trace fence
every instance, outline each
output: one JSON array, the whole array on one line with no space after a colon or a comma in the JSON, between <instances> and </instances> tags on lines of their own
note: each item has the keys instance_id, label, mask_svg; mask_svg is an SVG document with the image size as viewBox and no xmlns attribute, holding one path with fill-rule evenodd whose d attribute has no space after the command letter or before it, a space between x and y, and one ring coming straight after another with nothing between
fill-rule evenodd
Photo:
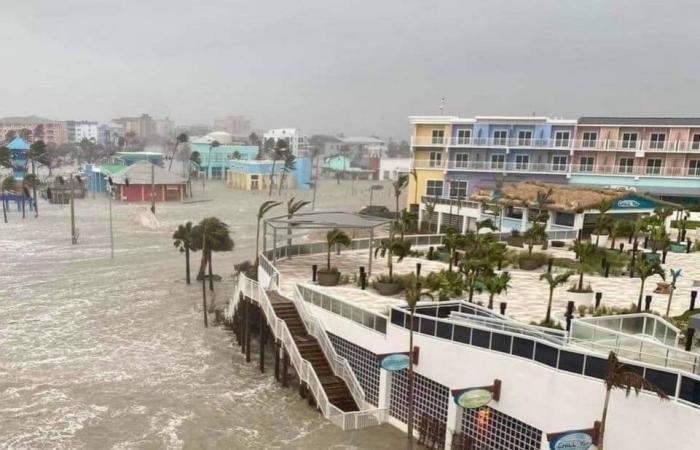
<instances>
[{"instance_id":1,"label":"fence","mask_svg":"<svg viewBox=\"0 0 700 450\"><path fill-rule=\"evenodd\" d=\"M383 316L347 302L331 295L317 291L308 285L297 284L297 288L301 298L304 302L311 303L321 308L348 319L364 327L382 334L386 334L387 317Z\"/></svg>"}]
</instances>

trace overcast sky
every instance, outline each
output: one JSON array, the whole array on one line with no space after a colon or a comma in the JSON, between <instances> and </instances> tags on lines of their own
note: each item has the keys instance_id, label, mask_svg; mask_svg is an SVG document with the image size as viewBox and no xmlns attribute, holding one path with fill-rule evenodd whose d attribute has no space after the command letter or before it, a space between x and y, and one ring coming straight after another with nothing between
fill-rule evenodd
<instances>
[{"instance_id":1,"label":"overcast sky","mask_svg":"<svg viewBox=\"0 0 700 450\"><path fill-rule=\"evenodd\" d=\"M57 119L91 119L103 121L119 116L149 113L155 117L169 116L179 124L211 123L214 117L230 114L250 115L256 128L299 127L309 134L318 132L407 137L407 115L438 114L442 95L446 98L445 113L462 115L515 114L543 114L575 118L581 115L700 115L700 3L696 0L439 0L307 1L281 0L0 0L0 35L3 57L0 91L0 116L34 114Z\"/></svg>"}]
</instances>

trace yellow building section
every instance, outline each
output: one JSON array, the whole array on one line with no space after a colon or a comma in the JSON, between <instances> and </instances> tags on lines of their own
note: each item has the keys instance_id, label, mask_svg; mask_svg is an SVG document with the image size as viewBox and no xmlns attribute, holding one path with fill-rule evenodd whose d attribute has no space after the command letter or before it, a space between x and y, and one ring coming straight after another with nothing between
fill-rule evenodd
<instances>
[{"instance_id":1,"label":"yellow building section","mask_svg":"<svg viewBox=\"0 0 700 450\"><path fill-rule=\"evenodd\" d=\"M432 138L434 135L433 131L442 131L444 137L449 137L451 129L451 124L414 124L414 137L418 138L419 140Z\"/></svg>"},{"instance_id":2,"label":"yellow building section","mask_svg":"<svg viewBox=\"0 0 700 450\"><path fill-rule=\"evenodd\" d=\"M228 172L226 183L227 187L240 190L269 190L269 175L261 174L254 174L239 172ZM284 188L295 188L294 178L286 177L284 181Z\"/></svg>"},{"instance_id":3,"label":"yellow building section","mask_svg":"<svg viewBox=\"0 0 700 450\"><path fill-rule=\"evenodd\" d=\"M410 210L410 205L414 203L421 203L421 197L426 195L426 186L428 180L439 180L444 182L444 172L437 170L428 170L414 169L415 176L410 174L407 195L407 206Z\"/></svg>"}]
</instances>

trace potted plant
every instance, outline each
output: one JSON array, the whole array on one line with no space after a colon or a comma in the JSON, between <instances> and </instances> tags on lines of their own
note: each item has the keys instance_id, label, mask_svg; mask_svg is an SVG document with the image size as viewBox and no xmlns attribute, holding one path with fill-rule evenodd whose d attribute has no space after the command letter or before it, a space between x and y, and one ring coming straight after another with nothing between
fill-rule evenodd
<instances>
[{"instance_id":1,"label":"potted plant","mask_svg":"<svg viewBox=\"0 0 700 450\"><path fill-rule=\"evenodd\" d=\"M400 280L394 277L393 266L393 256L396 255L398 257L397 262L401 262L406 255L410 252L411 245L410 241L398 238L388 238L380 241L379 245L375 250L375 259L379 253L383 257L388 255L387 263L389 272L388 275L381 275L375 278L372 285L381 295L394 295L400 292L404 288Z\"/></svg>"},{"instance_id":2,"label":"potted plant","mask_svg":"<svg viewBox=\"0 0 700 450\"><path fill-rule=\"evenodd\" d=\"M351 245L351 240L344 232L336 228L327 233L326 237L327 243L327 263L326 268L318 270L317 275L318 284L322 286L334 286L338 284L340 277L340 273L337 268L331 266L331 256L332 248L335 246L341 245L346 247Z\"/></svg>"},{"instance_id":3,"label":"potted plant","mask_svg":"<svg viewBox=\"0 0 700 450\"><path fill-rule=\"evenodd\" d=\"M568 297L579 304L583 301L587 300L590 301L592 291L590 284L584 287L584 274L592 268L593 261L596 257L597 253L597 248L595 244L584 242L577 242L574 246L574 250L577 255L576 271L579 276L578 282L570 287Z\"/></svg>"},{"instance_id":4,"label":"potted plant","mask_svg":"<svg viewBox=\"0 0 700 450\"><path fill-rule=\"evenodd\" d=\"M518 258L518 267L522 270L535 270L543 266L547 261L547 255L543 253L535 252L537 253L531 253L521 252Z\"/></svg>"}]
</instances>

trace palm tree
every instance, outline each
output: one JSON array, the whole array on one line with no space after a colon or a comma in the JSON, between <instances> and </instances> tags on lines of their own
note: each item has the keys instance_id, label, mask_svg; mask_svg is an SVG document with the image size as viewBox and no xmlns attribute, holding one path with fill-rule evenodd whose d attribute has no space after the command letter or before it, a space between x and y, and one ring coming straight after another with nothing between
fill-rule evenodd
<instances>
[{"instance_id":1,"label":"palm tree","mask_svg":"<svg viewBox=\"0 0 700 450\"><path fill-rule=\"evenodd\" d=\"M180 252L185 253L186 265L186 283L190 285L190 251L192 247L192 234L193 226L192 222L189 221L184 224L179 225L176 231L173 233L174 245Z\"/></svg>"},{"instance_id":2,"label":"palm tree","mask_svg":"<svg viewBox=\"0 0 700 450\"><path fill-rule=\"evenodd\" d=\"M375 259L378 254L382 257L388 256L387 263L390 282L393 282L393 256L398 256L397 262L400 262L409 254L411 246L411 242L407 240L396 238L387 238L380 241L378 246L375 249Z\"/></svg>"},{"instance_id":3,"label":"palm tree","mask_svg":"<svg viewBox=\"0 0 700 450\"><path fill-rule=\"evenodd\" d=\"M43 140L37 140L31 144L30 148L27 155L31 162L31 172L34 177L36 177L36 163L41 160L45 158L46 152L46 146ZM37 183L35 182L32 186L32 194L34 202L35 208L35 217L38 217L37 197L36 190Z\"/></svg>"},{"instance_id":4,"label":"palm tree","mask_svg":"<svg viewBox=\"0 0 700 450\"><path fill-rule=\"evenodd\" d=\"M428 200L425 205L426 211L428 214L428 224L429 232L432 233L432 217L434 212L437 205L437 198L438 200L437 194L433 196L428 198ZM439 229L437 232L439 233Z\"/></svg>"},{"instance_id":5,"label":"palm tree","mask_svg":"<svg viewBox=\"0 0 700 450\"><path fill-rule=\"evenodd\" d=\"M8 176L3 179L0 188L0 195L2 201L4 221L6 224L8 221L6 208L7 210L6 201L3 195L8 191L14 191L16 184L16 179L12 176Z\"/></svg>"},{"instance_id":6,"label":"palm tree","mask_svg":"<svg viewBox=\"0 0 700 450\"><path fill-rule=\"evenodd\" d=\"M544 280L548 283L549 287L549 296L546 314L545 319L545 323L549 323L551 319L551 313L553 298L553 294L555 289L559 286L567 282L571 275L575 273L572 271L567 271L567 272L554 275L550 272L543 273L539 279Z\"/></svg>"},{"instance_id":7,"label":"palm tree","mask_svg":"<svg viewBox=\"0 0 700 450\"><path fill-rule=\"evenodd\" d=\"M469 294L468 297L468 301L472 303L475 288L480 274L487 274L493 271L490 261L486 259L476 258L465 258L460 265L460 270L464 275L465 284L468 289Z\"/></svg>"},{"instance_id":8,"label":"palm tree","mask_svg":"<svg viewBox=\"0 0 700 450\"><path fill-rule=\"evenodd\" d=\"M681 276L682 269L670 269L670 272L672 280L669 291L669 296L666 313L666 317L668 317L670 313L670 309L673 296L674 292L676 288L677 279Z\"/></svg>"},{"instance_id":9,"label":"palm tree","mask_svg":"<svg viewBox=\"0 0 700 450\"><path fill-rule=\"evenodd\" d=\"M409 450L413 449L414 403L413 399L414 373L413 365L414 363L414 347L413 342L414 316L417 304L421 299L425 297L432 300L434 296L428 291L422 289L417 277L414 277L416 283L405 287L405 295L406 301L409 311L409 348L408 383L408 419L407 428L408 440L407 447Z\"/></svg>"},{"instance_id":10,"label":"palm tree","mask_svg":"<svg viewBox=\"0 0 700 450\"><path fill-rule=\"evenodd\" d=\"M12 166L12 154L10 150L5 146L0 146L0 167L9 168Z\"/></svg>"},{"instance_id":11,"label":"palm tree","mask_svg":"<svg viewBox=\"0 0 700 450\"><path fill-rule=\"evenodd\" d=\"M290 220L293 218L294 214L310 203L309 201L304 201L300 200L295 202L295 197L291 197L287 203L287 219ZM288 249L292 244L292 232L289 222L287 225L287 243ZM292 255L287 255L290 257Z\"/></svg>"},{"instance_id":12,"label":"palm tree","mask_svg":"<svg viewBox=\"0 0 700 450\"><path fill-rule=\"evenodd\" d=\"M281 204L281 202L271 201L269 200L262 203L259 208L257 215L256 247L255 265L256 269L259 263L259 252L260 230L260 225L261 221L267 212L273 208Z\"/></svg>"},{"instance_id":13,"label":"palm tree","mask_svg":"<svg viewBox=\"0 0 700 450\"><path fill-rule=\"evenodd\" d=\"M579 292L583 291L583 281L585 272L590 269L591 260L596 254L597 247L595 245L588 242L583 242L577 241L574 245L574 250L578 256L577 265L577 272L579 276L578 286L576 290Z\"/></svg>"},{"instance_id":14,"label":"palm tree","mask_svg":"<svg viewBox=\"0 0 700 450\"><path fill-rule=\"evenodd\" d=\"M278 139L271 150L272 152L272 163L270 177L270 182L269 191L268 195L271 196L274 183L275 175L276 162L285 158L286 153L288 148L288 142L283 139Z\"/></svg>"},{"instance_id":15,"label":"palm tree","mask_svg":"<svg viewBox=\"0 0 700 450\"><path fill-rule=\"evenodd\" d=\"M613 199L605 199L598 204L596 208L599 212L596 223L594 229L596 235L596 239L595 246L598 247L600 234L605 231L610 229L611 223L611 217L607 214L614 204Z\"/></svg>"},{"instance_id":16,"label":"palm tree","mask_svg":"<svg viewBox=\"0 0 700 450\"><path fill-rule=\"evenodd\" d=\"M346 233L341 230L335 228L332 230L328 231L326 236L327 246L327 272L332 272L331 263L331 254L333 246L341 245L346 247L351 245L352 243L351 239L347 235Z\"/></svg>"},{"instance_id":17,"label":"palm tree","mask_svg":"<svg viewBox=\"0 0 700 450\"><path fill-rule=\"evenodd\" d=\"M532 253L534 245L539 242L542 242L547 236L544 226L541 223L535 222L532 227L525 231L524 236L527 242L528 246L528 254Z\"/></svg>"},{"instance_id":18,"label":"palm tree","mask_svg":"<svg viewBox=\"0 0 700 450\"><path fill-rule=\"evenodd\" d=\"M278 188L278 195L281 195L281 191L283 187L285 181L289 173L296 170L296 158L290 151L286 151L284 155L284 159L280 181Z\"/></svg>"},{"instance_id":19,"label":"palm tree","mask_svg":"<svg viewBox=\"0 0 700 450\"><path fill-rule=\"evenodd\" d=\"M449 254L449 262L448 269L450 273L452 271L456 250L463 247L466 241L466 236L458 232L451 227L446 230L445 236L443 238L443 246L448 250Z\"/></svg>"},{"instance_id":20,"label":"palm tree","mask_svg":"<svg viewBox=\"0 0 700 450\"><path fill-rule=\"evenodd\" d=\"M168 170L171 171L173 161L175 157L179 144L183 144L188 142L189 138L187 134L185 133L180 133L176 138L174 147L172 152L172 156L170 161Z\"/></svg>"},{"instance_id":21,"label":"palm tree","mask_svg":"<svg viewBox=\"0 0 700 450\"><path fill-rule=\"evenodd\" d=\"M401 211L401 217L397 223L398 229L399 227L400 234L402 241L404 238L406 233L412 230L417 221L417 214L406 211Z\"/></svg>"},{"instance_id":22,"label":"palm tree","mask_svg":"<svg viewBox=\"0 0 700 450\"><path fill-rule=\"evenodd\" d=\"M610 221L608 230L609 232L609 239L611 242L610 249L613 250L615 249L615 244L618 236L625 225L623 221L611 218Z\"/></svg>"},{"instance_id":23,"label":"palm tree","mask_svg":"<svg viewBox=\"0 0 700 450\"><path fill-rule=\"evenodd\" d=\"M656 261L651 262L645 258L641 258L641 260L636 264L635 269L636 274L641 278L641 282L637 306L637 312L641 311L645 283L648 278L654 275L659 275L665 281L665 272L659 263Z\"/></svg>"},{"instance_id":24,"label":"palm tree","mask_svg":"<svg viewBox=\"0 0 700 450\"><path fill-rule=\"evenodd\" d=\"M444 269L437 273L433 272L428 277L428 282L430 289L438 292L438 299L442 301L461 296L464 289L464 282L462 274L459 272L451 272Z\"/></svg>"},{"instance_id":25,"label":"palm tree","mask_svg":"<svg viewBox=\"0 0 700 450\"><path fill-rule=\"evenodd\" d=\"M403 190L408 184L408 175L403 174L398 177L392 184L394 192L395 200L396 221L398 221L400 217L399 202L399 198Z\"/></svg>"},{"instance_id":26,"label":"palm tree","mask_svg":"<svg viewBox=\"0 0 700 450\"><path fill-rule=\"evenodd\" d=\"M491 274L481 280L484 286L484 289L489 293L489 299L488 308L493 310L493 302L495 295L499 295L504 292L510 287L509 283L511 279L509 272L505 271L497 275Z\"/></svg>"},{"instance_id":27,"label":"palm tree","mask_svg":"<svg viewBox=\"0 0 700 450\"><path fill-rule=\"evenodd\" d=\"M418 204L418 177L417 172L415 168L410 169L410 174L413 179L414 183L414 204Z\"/></svg>"},{"instance_id":28,"label":"palm tree","mask_svg":"<svg viewBox=\"0 0 700 450\"><path fill-rule=\"evenodd\" d=\"M210 217L204 219L198 224L192 228L191 247L192 250L202 250L202 260L197 279L205 279L205 271L208 263L209 273L209 286L211 291L213 288L212 252L227 251L232 251L234 247L234 243L230 236L229 226L216 217Z\"/></svg>"},{"instance_id":29,"label":"palm tree","mask_svg":"<svg viewBox=\"0 0 700 450\"><path fill-rule=\"evenodd\" d=\"M207 174L206 172L203 178L203 188L205 185L205 179L213 174L211 155L212 148L216 148L220 146L221 145L218 140L214 140L209 144L209 148L207 160Z\"/></svg>"},{"instance_id":30,"label":"palm tree","mask_svg":"<svg viewBox=\"0 0 700 450\"><path fill-rule=\"evenodd\" d=\"M597 447L600 450L604 450L604 436L611 391L614 389L624 389L628 397L633 389L637 397L642 389L653 392L662 400L668 400L667 394L659 387L650 382L637 373L631 370L624 364L620 363L615 353L612 350L609 355L606 375L604 381L606 393L599 432L599 437Z\"/></svg>"}]
</instances>

